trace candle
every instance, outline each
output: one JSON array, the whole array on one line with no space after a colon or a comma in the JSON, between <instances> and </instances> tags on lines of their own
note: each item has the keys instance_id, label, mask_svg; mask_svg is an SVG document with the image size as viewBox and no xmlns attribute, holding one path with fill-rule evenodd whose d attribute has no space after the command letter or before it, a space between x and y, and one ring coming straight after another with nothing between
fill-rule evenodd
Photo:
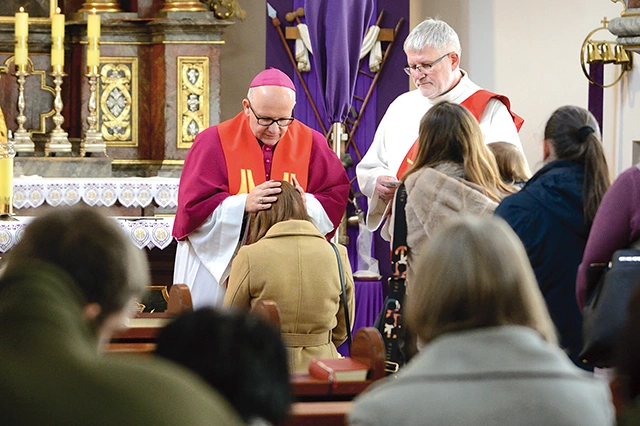
<instances>
[{"instance_id":1,"label":"candle","mask_svg":"<svg viewBox=\"0 0 640 426\"><path fill-rule=\"evenodd\" d=\"M6 125L2 111L0 109L0 215L11 211L11 205L13 190L13 157L15 153L12 146L7 139L7 130Z\"/></svg>"},{"instance_id":2,"label":"candle","mask_svg":"<svg viewBox=\"0 0 640 426\"><path fill-rule=\"evenodd\" d=\"M96 14L94 9L92 14L88 15L88 27L87 31L88 37L87 63L87 67L98 67L99 65L100 52L99 48L100 26L100 16Z\"/></svg>"},{"instance_id":3,"label":"candle","mask_svg":"<svg viewBox=\"0 0 640 426\"><path fill-rule=\"evenodd\" d=\"M19 37L26 37L28 34L28 13L24 12L24 8L20 7L19 11L15 15L15 34L16 38Z\"/></svg>"},{"instance_id":4,"label":"candle","mask_svg":"<svg viewBox=\"0 0 640 426\"><path fill-rule=\"evenodd\" d=\"M0 157L0 205L6 205L10 204L13 193L13 158L9 157ZM0 215L5 212L0 211Z\"/></svg>"},{"instance_id":5,"label":"candle","mask_svg":"<svg viewBox=\"0 0 640 426\"><path fill-rule=\"evenodd\" d=\"M27 43L28 35L28 13L24 12L24 8L20 6L20 11L15 14L15 37L16 41L14 61L15 65L27 65L28 51Z\"/></svg>"},{"instance_id":6,"label":"candle","mask_svg":"<svg viewBox=\"0 0 640 426\"><path fill-rule=\"evenodd\" d=\"M92 13L93 14L88 15L88 38L94 38L92 37L99 38L100 36L100 15L96 14L95 8Z\"/></svg>"},{"instance_id":7,"label":"candle","mask_svg":"<svg viewBox=\"0 0 640 426\"><path fill-rule=\"evenodd\" d=\"M56 12L52 17L52 29L51 66L54 67L64 67L64 46L65 24L65 15L60 13L60 8L57 8Z\"/></svg>"}]
</instances>

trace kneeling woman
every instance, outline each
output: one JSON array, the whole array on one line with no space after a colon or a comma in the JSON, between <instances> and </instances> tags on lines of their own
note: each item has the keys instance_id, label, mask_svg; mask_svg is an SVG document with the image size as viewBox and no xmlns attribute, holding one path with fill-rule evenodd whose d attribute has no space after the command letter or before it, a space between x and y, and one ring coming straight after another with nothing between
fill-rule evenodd
<instances>
[{"instance_id":1,"label":"kneeling woman","mask_svg":"<svg viewBox=\"0 0 640 426\"><path fill-rule=\"evenodd\" d=\"M258 211L253 218L250 240L254 242L241 248L233 261L224 306L251 308L260 300L274 300L281 310L281 330L288 352L289 369L293 373L303 373L307 371L310 360L316 358L336 358L340 356L335 348L345 341L347 336L346 320L341 300L341 285L336 254L330 245L309 219L301 194L289 183L282 181L281 192L269 210ZM346 293L349 307L350 323L353 324L354 306L354 284L346 249L342 246L338 246L344 270Z\"/></svg>"}]
</instances>

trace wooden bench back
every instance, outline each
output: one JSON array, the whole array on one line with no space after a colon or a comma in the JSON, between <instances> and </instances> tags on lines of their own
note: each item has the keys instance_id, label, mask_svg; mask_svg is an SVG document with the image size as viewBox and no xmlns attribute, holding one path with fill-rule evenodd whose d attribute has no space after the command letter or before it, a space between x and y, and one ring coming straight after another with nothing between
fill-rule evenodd
<instances>
[{"instance_id":1,"label":"wooden bench back","mask_svg":"<svg viewBox=\"0 0 640 426\"><path fill-rule=\"evenodd\" d=\"M276 302L272 300L260 300L253 306L252 311L256 314L261 318L267 322L274 325L279 331L281 327L281 313L279 308Z\"/></svg>"}]
</instances>

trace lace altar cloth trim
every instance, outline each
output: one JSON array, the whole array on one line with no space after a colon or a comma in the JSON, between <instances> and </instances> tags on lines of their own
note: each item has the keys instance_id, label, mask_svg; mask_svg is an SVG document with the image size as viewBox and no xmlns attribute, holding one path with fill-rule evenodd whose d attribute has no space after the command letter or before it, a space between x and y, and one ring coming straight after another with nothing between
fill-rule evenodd
<instances>
[{"instance_id":1,"label":"lace altar cloth trim","mask_svg":"<svg viewBox=\"0 0 640 426\"><path fill-rule=\"evenodd\" d=\"M173 239L171 235L174 221L174 217L120 217L115 218L134 244L141 249L146 248L151 249L156 247L160 249L164 249L170 245ZM20 239L26 226L34 217L15 217L16 221L0 221L0 253L4 253L14 246Z\"/></svg>"},{"instance_id":2,"label":"lace altar cloth trim","mask_svg":"<svg viewBox=\"0 0 640 426\"><path fill-rule=\"evenodd\" d=\"M141 178L57 178L23 177L14 179L13 205L15 209L32 208L39 207L45 203L52 206L72 205L81 201L90 206L112 206L118 201L123 207L147 207L153 202L158 206L164 208L176 208L179 178L161 178L157 177Z\"/></svg>"}]
</instances>

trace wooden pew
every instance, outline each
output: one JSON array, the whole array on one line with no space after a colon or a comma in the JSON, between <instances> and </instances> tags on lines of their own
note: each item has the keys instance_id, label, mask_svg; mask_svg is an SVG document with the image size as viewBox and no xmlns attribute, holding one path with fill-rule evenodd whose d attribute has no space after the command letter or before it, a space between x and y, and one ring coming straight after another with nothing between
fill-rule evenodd
<instances>
[{"instance_id":1,"label":"wooden pew","mask_svg":"<svg viewBox=\"0 0 640 426\"><path fill-rule=\"evenodd\" d=\"M346 417L350 411L352 406L352 401L327 401L325 402L295 402L292 407L291 416L289 420L284 424L287 426L342 426L346 424Z\"/></svg>"},{"instance_id":2,"label":"wooden pew","mask_svg":"<svg viewBox=\"0 0 640 426\"><path fill-rule=\"evenodd\" d=\"M155 349L155 340L160 330L169 322L174 318L185 312L192 311L193 307L190 291L188 287L184 284L173 284L169 292L169 299L167 305L167 310L163 312L145 313L138 313L129 322L127 327L113 335L110 342L106 347L106 351L110 353L134 353L151 354Z\"/></svg>"},{"instance_id":3,"label":"wooden pew","mask_svg":"<svg viewBox=\"0 0 640 426\"><path fill-rule=\"evenodd\" d=\"M384 347L381 335L376 328L363 328L356 331L352 344L351 353L353 358L371 367L366 381L338 382L332 386L329 382L311 378L307 375L292 375L291 380L293 392L297 401L293 403L291 417L285 426L316 426L346 425L346 418L352 407L352 399L362 392L376 380L385 376L384 365Z\"/></svg>"},{"instance_id":4,"label":"wooden pew","mask_svg":"<svg viewBox=\"0 0 640 426\"><path fill-rule=\"evenodd\" d=\"M259 300L252 309L252 311L265 321L274 325L279 331L281 327L281 313L279 308L276 302L272 300Z\"/></svg>"},{"instance_id":5,"label":"wooden pew","mask_svg":"<svg viewBox=\"0 0 640 426\"><path fill-rule=\"evenodd\" d=\"M344 401L351 400L375 381L385 376L384 365L384 345L379 331L372 327L358 329L354 336L351 349L351 357L370 367L366 381L344 381L331 384L328 380L321 380L312 378L307 374L295 374L290 376L294 395L298 401Z\"/></svg>"},{"instance_id":6,"label":"wooden pew","mask_svg":"<svg viewBox=\"0 0 640 426\"><path fill-rule=\"evenodd\" d=\"M383 340L378 330L372 327L358 329L354 336L351 349L351 357L370 367L366 381L344 381L332 384L328 381L312 378L307 374L291 374L291 382L294 395L298 401L329 401L350 400L369 386L372 382L385 376L385 353ZM259 300L252 309L260 317L273 324L279 329L281 322L280 311L276 302L272 300Z\"/></svg>"}]
</instances>

